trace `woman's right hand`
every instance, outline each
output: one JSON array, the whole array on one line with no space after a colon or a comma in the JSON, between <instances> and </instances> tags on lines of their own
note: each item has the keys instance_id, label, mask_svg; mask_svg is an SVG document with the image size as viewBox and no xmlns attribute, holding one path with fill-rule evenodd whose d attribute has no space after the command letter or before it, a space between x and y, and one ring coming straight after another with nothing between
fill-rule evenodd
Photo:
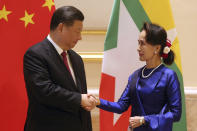
<instances>
[{"instance_id":1,"label":"woman's right hand","mask_svg":"<svg viewBox=\"0 0 197 131\"><path fill-rule=\"evenodd\" d=\"M90 111L96 107L94 106L100 105L100 99L97 97L91 94L87 94L89 99L91 99L91 101L95 101L93 102L95 103L90 106L86 106L85 109L85 110Z\"/></svg>"}]
</instances>

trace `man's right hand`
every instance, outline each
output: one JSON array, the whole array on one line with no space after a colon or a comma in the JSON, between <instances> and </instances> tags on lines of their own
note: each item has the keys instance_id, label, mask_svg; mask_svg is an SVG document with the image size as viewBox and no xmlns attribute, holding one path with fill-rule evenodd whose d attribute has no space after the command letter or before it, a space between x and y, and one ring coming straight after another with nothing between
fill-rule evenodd
<instances>
[{"instance_id":1,"label":"man's right hand","mask_svg":"<svg viewBox=\"0 0 197 131\"><path fill-rule=\"evenodd\" d=\"M95 98L91 95L87 94L81 94L81 105L83 108L88 107L93 107L93 109L96 105L96 101Z\"/></svg>"}]
</instances>

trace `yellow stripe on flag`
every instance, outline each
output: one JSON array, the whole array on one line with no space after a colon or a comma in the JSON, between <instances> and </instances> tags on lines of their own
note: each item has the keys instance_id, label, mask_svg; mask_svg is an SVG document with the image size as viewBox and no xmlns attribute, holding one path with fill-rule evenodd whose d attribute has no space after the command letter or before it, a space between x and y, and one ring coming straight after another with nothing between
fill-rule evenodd
<instances>
[{"instance_id":1,"label":"yellow stripe on flag","mask_svg":"<svg viewBox=\"0 0 197 131\"><path fill-rule=\"evenodd\" d=\"M175 55L175 62L179 69L179 70L181 73L182 75L181 61L180 52L180 48L178 38L176 37L177 38L173 41L171 49L174 51Z\"/></svg>"},{"instance_id":2,"label":"yellow stripe on flag","mask_svg":"<svg viewBox=\"0 0 197 131\"><path fill-rule=\"evenodd\" d=\"M140 0L140 2L148 16L152 23L154 23L158 24L162 26L167 30L174 28L175 28L175 25L173 19L170 3L168 0Z\"/></svg>"}]
</instances>

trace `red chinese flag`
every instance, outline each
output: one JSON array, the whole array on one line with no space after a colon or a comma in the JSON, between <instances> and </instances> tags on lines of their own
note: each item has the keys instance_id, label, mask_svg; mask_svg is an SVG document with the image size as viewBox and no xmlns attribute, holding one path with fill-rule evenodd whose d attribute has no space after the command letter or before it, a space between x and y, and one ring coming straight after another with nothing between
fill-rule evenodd
<instances>
[{"instance_id":1,"label":"red chinese flag","mask_svg":"<svg viewBox=\"0 0 197 131\"><path fill-rule=\"evenodd\" d=\"M50 20L53 12L55 8L53 0L19 0L15 1L11 0L0 0L0 61L0 131L21 131L23 130L27 112L28 101L24 82L23 73L23 56L26 50L32 45L42 40L46 37L49 32L50 24Z\"/></svg>"}]
</instances>

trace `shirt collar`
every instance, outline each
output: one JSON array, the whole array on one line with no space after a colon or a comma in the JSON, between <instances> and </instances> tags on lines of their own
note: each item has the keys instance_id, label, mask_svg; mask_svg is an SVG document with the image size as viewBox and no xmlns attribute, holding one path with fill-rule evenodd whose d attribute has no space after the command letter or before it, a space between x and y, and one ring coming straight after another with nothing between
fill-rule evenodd
<instances>
[{"instance_id":1,"label":"shirt collar","mask_svg":"<svg viewBox=\"0 0 197 131\"><path fill-rule=\"evenodd\" d=\"M61 54L63 51L63 49L62 49L54 42L50 36L49 34L47 37L47 38L52 44L55 48L59 55L61 55ZM67 54L67 51L66 52Z\"/></svg>"}]
</instances>

